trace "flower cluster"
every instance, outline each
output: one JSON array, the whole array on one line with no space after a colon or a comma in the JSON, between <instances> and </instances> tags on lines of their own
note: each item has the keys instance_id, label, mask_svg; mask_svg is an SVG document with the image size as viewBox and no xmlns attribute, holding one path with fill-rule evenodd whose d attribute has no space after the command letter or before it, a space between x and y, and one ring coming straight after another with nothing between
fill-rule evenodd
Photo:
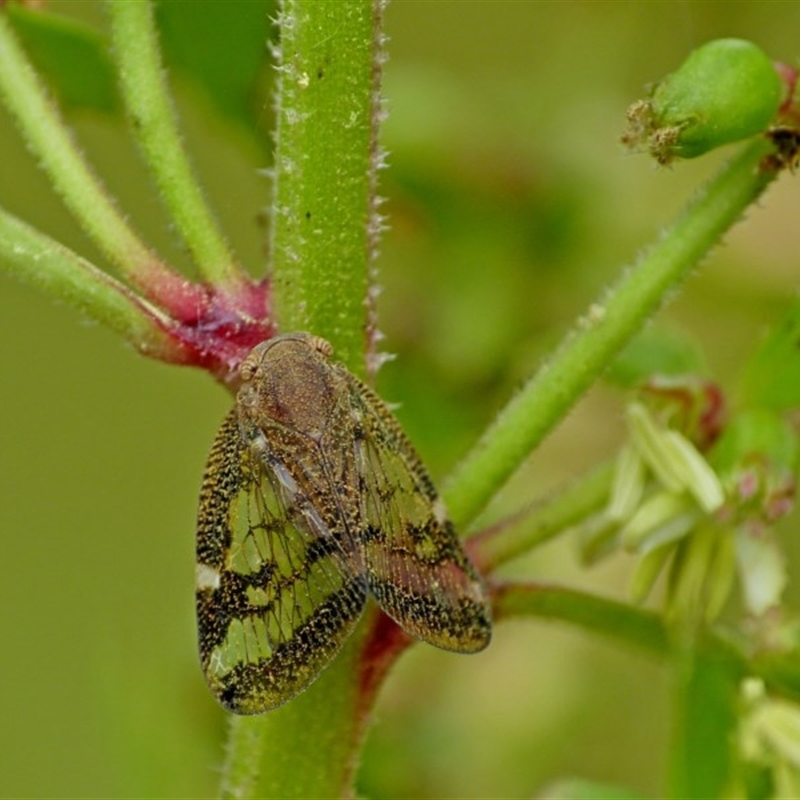
<instances>
[{"instance_id":1,"label":"flower cluster","mask_svg":"<svg viewBox=\"0 0 800 800\"><path fill-rule=\"evenodd\" d=\"M584 527L583 549L586 559L591 561L620 548L639 557L630 588L633 599L640 603L648 596L658 576L666 571L665 612L672 621L710 622L719 616L738 578L746 613L758 617L779 605L786 582L785 560L774 535L774 524L792 509L798 453L795 435L780 416L763 410L742 412L724 423L722 395L713 384L689 378L652 381L627 408L626 419L629 437L618 456L616 472L606 507Z\"/></svg>"}]
</instances>

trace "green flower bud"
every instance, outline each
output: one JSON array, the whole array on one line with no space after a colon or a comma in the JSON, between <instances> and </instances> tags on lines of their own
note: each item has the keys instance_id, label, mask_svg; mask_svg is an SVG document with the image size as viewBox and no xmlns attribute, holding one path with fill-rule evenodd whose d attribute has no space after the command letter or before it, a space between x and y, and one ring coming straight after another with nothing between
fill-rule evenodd
<instances>
[{"instance_id":1,"label":"green flower bud","mask_svg":"<svg viewBox=\"0 0 800 800\"><path fill-rule=\"evenodd\" d=\"M644 463L637 449L630 445L625 445L621 451L617 460L615 474L607 507L605 513L609 520L620 523L625 521L635 512L643 496L646 476Z\"/></svg>"},{"instance_id":2,"label":"green flower bud","mask_svg":"<svg viewBox=\"0 0 800 800\"><path fill-rule=\"evenodd\" d=\"M695 529L691 536L681 541L671 565L668 583L665 609L668 619L673 622L692 623L701 621L712 622L719 614L730 593L735 574L735 562L730 535L710 524Z\"/></svg>"},{"instance_id":3,"label":"green flower bud","mask_svg":"<svg viewBox=\"0 0 800 800\"><path fill-rule=\"evenodd\" d=\"M660 482L668 491L679 493L685 490L691 494L706 513L712 513L720 508L724 500L724 494L717 476L693 444L677 431L659 427L643 405L635 403L627 408L627 417L632 439L642 458Z\"/></svg>"},{"instance_id":4,"label":"green flower bud","mask_svg":"<svg viewBox=\"0 0 800 800\"><path fill-rule=\"evenodd\" d=\"M622 138L626 143L636 146L645 145L660 163L669 163L674 157L693 158L719 146L747 138L765 130L780 108L784 93L784 85L773 64L760 48L750 42L737 39L722 39L710 42L695 50L677 70L668 76L658 85L649 101L634 104L629 111L630 131Z\"/></svg>"},{"instance_id":5,"label":"green flower bud","mask_svg":"<svg viewBox=\"0 0 800 800\"><path fill-rule=\"evenodd\" d=\"M700 519L700 514L695 505L686 494L679 494L663 491L655 494L642 503L636 512L620 529L620 541L626 549L645 554L666 544L682 538L693 529Z\"/></svg>"},{"instance_id":6,"label":"green flower bud","mask_svg":"<svg viewBox=\"0 0 800 800\"><path fill-rule=\"evenodd\" d=\"M646 553L638 562L632 575L628 591L632 602L640 604L645 601L661 571L668 560L675 553L675 547L670 543Z\"/></svg>"}]
</instances>

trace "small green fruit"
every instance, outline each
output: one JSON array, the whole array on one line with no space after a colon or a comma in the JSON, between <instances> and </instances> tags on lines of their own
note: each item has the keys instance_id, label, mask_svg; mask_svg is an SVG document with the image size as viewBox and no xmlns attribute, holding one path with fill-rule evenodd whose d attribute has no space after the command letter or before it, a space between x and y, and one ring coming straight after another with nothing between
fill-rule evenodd
<instances>
[{"instance_id":1,"label":"small green fruit","mask_svg":"<svg viewBox=\"0 0 800 800\"><path fill-rule=\"evenodd\" d=\"M720 39L708 43L695 50L678 69L659 84L648 102L635 104L630 111L632 130L622 140L639 145L644 144L661 163L667 163L676 157L694 158L716 147L749 137L765 130L778 111L784 95L784 85L773 64L763 51L751 42L737 39Z\"/></svg>"}]
</instances>

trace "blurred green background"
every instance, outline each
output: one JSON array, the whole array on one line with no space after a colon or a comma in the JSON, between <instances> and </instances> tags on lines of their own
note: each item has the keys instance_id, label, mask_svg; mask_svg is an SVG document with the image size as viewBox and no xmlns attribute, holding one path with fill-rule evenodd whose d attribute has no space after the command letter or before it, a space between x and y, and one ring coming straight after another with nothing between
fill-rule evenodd
<instances>
[{"instance_id":1,"label":"blurred green background","mask_svg":"<svg viewBox=\"0 0 800 800\"><path fill-rule=\"evenodd\" d=\"M520 381L534 369L575 319L677 212L719 162L720 155L663 170L618 145L626 106L702 41L724 35L751 38L774 58L797 63L800 5L796 2L395 2L385 14L391 57L384 80L390 115L384 131L390 167L381 177L390 228L382 243L380 316L386 350L399 356L381 370L380 383L437 478L445 475ZM0 275L0 564L0 628L4 637L0 670L0 797L201 797L215 794L225 720L203 684L195 653L193 606L193 526L199 480L208 446L231 399L201 373L145 361L109 332L80 320L76 313ZM500 625L490 650L468 659L418 646L405 656L385 687L363 759L358 788L371 797L527 797L556 776L579 775L659 795L670 733L670 675L665 667L571 629L531 621ZM192 154L231 241L255 274L264 271L264 209L269 203L269 182L258 171L270 165L271 76L265 50L271 4L169 1L160 7L170 74ZM743 356L785 308L799 273L798 181L783 179L725 241L660 318L699 339L712 372L731 388ZM620 435L620 393L597 386L506 489L491 515L542 495L615 451ZM68 117L82 146L137 225L167 257L182 265L183 257L163 218L111 96L104 111L72 106ZM0 204L91 258L99 258L50 192L4 112L0 111ZM577 564L574 542L565 538L510 566L509 572L622 597L630 564L620 557L588 572ZM52 2L51 11L105 31L106 19L94 2Z\"/></svg>"}]
</instances>

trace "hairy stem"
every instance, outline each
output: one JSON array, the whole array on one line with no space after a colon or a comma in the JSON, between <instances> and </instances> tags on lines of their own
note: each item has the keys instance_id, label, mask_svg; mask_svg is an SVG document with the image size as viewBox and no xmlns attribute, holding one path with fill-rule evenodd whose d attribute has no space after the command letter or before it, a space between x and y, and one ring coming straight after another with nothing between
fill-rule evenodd
<instances>
[{"instance_id":1,"label":"hairy stem","mask_svg":"<svg viewBox=\"0 0 800 800\"><path fill-rule=\"evenodd\" d=\"M608 636L661 656L668 655L670 648L669 637L665 625L658 615L614 600L606 599L580 591L553 586L514 583L498 585L493 591L495 612L498 618L525 616L569 622L596 633Z\"/></svg>"},{"instance_id":2,"label":"hairy stem","mask_svg":"<svg viewBox=\"0 0 800 800\"><path fill-rule=\"evenodd\" d=\"M761 161L772 148L766 140L759 139L752 142L715 177L690 205L685 212L599 302L591 307L555 354L506 406L453 474L444 489L444 496L453 521L464 530L537 445L567 413L623 346L657 310L680 281L685 278L774 178L775 173L760 168Z\"/></svg>"},{"instance_id":3,"label":"hairy stem","mask_svg":"<svg viewBox=\"0 0 800 800\"><path fill-rule=\"evenodd\" d=\"M165 268L158 258L135 234L84 159L15 36L5 15L0 13L0 97L13 115L28 147L49 177L56 191L86 232L128 280L144 290L146 295L166 308L161 299L166 296L179 308L204 301L204 294L180 276Z\"/></svg>"},{"instance_id":4,"label":"hairy stem","mask_svg":"<svg viewBox=\"0 0 800 800\"><path fill-rule=\"evenodd\" d=\"M128 288L67 248L13 216L0 209L0 263L4 269L16 277L70 304L82 313L119 333L144 354L167 361L178 362L182 361L182 350L175 338L166 333L172 321L161 312L143 301Z\"/></svg>"},{"instance_id":5,"label":"hairy stem","mask_svg":"<svg viewBox=\"0 0 800 800\"><path fill-rule=\"evenodd\" d=\"M345 3L323 3L312 0L282 0L280 15L278 123L272 241L272 274L276 320L282 331L308 330L330 340L338 358L355 372L364 373L365 334L369 329L367 297L377 224L374 209L375 173L377 166L378 89L382 0L355 0ZM223 796L336 797L352 795L352 778L363 731L359 666L362 648L374 615L368 615L336 659L310 688L285 706L264 716L233 719L222 783Z\"/></svg>"},{"instance_id":6,"label":"hairy stem","mask_svg":"<svg viewBox=\"0 0 800 800\"><path fill-rule=\"evenodd\" d=\"M122 93L132 124L132 129L170 215L201 275L216 286L231 289L248 281L236 263L220 230L204 198L181 141L176 116L167 91L165 75L162 66L151 2L120 2L108 0L107 4L112 22L113 53L117 64Z\"/></svg>"},{"instance_id":7,"label":"hairy stem","mask_svg":"<svg viewBox=\"0 0 800 800\"><path fill-rule=\"evenodd\" d=\"M317 3L306 0L283 0L280 13L279 78L272 237L272 267L275 316L282 330L306 330L325 336L333 343L337 358L358 374L364 374L365 335L370 322L366 315L371 268L379 222L375 208L375 183L379 157L377 131L380 118L379 82L382 45L379 29L382 0L361 0L344 3Z\"/></svg>"},{"instance_id":8,"label":"hairy stem","mask_svg":"<svg viewBox=\"0 0 800 800\"><path fill-rule=\"evenodd\" d=\"M607 462L545 501L528 509L523 509L515 515L477 533L469 539L470 554L481 571L490 572L495 568L545 542L599 510L607 503L615 467L614 462Z\"/></svg>"}]
</instances>

